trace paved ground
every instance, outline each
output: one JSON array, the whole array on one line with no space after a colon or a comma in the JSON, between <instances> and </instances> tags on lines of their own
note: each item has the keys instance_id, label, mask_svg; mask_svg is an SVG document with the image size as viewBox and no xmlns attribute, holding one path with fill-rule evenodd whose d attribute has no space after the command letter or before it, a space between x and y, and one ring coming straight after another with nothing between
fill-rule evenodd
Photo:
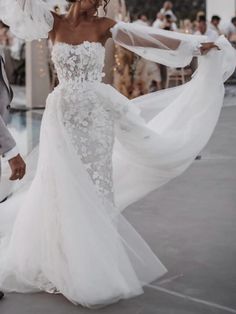
<instances>
[{"instance_id":1,"label":"paved ground","mask_svg":"<svg viewBox=\"0 0 236 314\"><path fill-rule=\"evenodd\" d=\"M195 162L193 166L182 176L144 199L128 208L126 215L170 271L162 280L153 284L145 289L145 294L140 297L121 302L101 310L93 310L94 314L198 314L214 314L236 313L236 222L236 106L224 107L219 123L212 139L203 153L203 160ZM11 294L6 296L5 300L0 303L0 314L84 314L92 312L73 305L59 295L38 294L28 295Z\"/></svg>"}]
</instances>

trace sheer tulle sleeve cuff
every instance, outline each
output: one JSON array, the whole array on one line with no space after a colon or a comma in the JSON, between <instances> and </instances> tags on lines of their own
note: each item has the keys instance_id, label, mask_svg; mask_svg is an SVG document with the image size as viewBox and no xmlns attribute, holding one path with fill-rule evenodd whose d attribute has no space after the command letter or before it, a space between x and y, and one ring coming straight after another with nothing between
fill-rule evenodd
<instances>
[{"instance_id":1,"label":"sheer tulle sleeve cuff","mask_svg":"<svg viewBox=\"0 0 236 314\"><path fill-rule=\"evenodd\" d=\"M189 64L194 56L199 54L199 45L208 39L204 36L189 35L165 30L161 30L151 27L122 22L118 22L115 26L111 28L112 37L115 42L116 43L131 51L132 51L146 59L172 67L183 67Z\"/></svg>"},{"instance_id":2,"label":"sheer tulle sleeve cuff","mask_svg":"<svg viewBox=\"0 0 236 314\"><path fill-rule=\"evenodd\" d=\"M48 33L52 30L54 22L53 16L49 9L48 5L41 0L0 0L0 19L6 24L10 27L11 32L19 38L29 41L42 38L48 38Z\"/></svg>"}]
</instances>

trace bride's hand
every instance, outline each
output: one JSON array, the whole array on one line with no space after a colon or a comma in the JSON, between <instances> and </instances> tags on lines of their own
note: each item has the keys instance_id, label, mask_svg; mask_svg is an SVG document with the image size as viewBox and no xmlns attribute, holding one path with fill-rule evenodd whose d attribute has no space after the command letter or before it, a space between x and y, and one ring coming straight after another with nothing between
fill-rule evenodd
<instances>
[{"instance_id":1,"label":"bride's hand","mask_svg":"<svg viewBox=\"0 0 236 314\"><path fill-rule=\"evenodd\" d=\"M221 50L220 49L214 42L208 42L206 43L202 43L200 49L202 55L206 55L210 50L216 48L217 50Z\"/></svg>"}]
</instances>

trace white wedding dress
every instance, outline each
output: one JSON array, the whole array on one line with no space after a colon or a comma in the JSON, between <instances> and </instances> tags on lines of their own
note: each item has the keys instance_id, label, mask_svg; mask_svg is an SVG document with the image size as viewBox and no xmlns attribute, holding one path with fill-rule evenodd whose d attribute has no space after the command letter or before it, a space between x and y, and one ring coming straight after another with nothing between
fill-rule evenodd
<instances>
[{"instance_id":1,"label":"white wedding dress","mask_svg":"<svg viewBox=\"0 0 236 314\"><path fill-rule=\"evenodd\" d=\"M182 173L191 163L210 138L218 119L224 96L224 81L235 69L235 52L223 37L217 42L222 51L211 51L206 57L201 57L199 69L191 81L183 86L141 97L130 101L111 86L102 83L105 48L99 43L86 41L77 45L57 43L53 47L52 56L60 83L48 97L41 128L38 166L33 182L27 190L21 190L0 206L0 229L1 235L0 258L0 288L5 291L28 292L44 291L61 293L74 303L89 307L101 306L141 294L143 286L163 276L167 270L121 213L128 205ZM205 38L176 34L120 22L110 29L115 42L151 60L173 66L183 66L189 62L197 45ZM46 37L53 24L52 15L40 0L5 0L0 3L3 19L19 37L31 40Z\"/></svg>"}]
</instances>

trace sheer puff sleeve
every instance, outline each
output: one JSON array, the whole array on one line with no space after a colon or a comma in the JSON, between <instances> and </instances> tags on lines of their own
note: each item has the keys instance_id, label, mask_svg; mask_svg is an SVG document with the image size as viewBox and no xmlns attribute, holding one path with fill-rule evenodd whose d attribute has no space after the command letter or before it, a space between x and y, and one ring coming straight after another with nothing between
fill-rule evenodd
<instances>
[{"instance_id":1,"label":"sheer puff sleeve","mask_svg":"<svg viewBox=\"0 0 236 314\"><path fill-rule=\"evenodd\" d=\"M152 27L123 22L119 22L110 29L114 42L125 48L151 61L173 67L183 67L189 64L193 57L200 54L199 48L200 44L207 41L207 37L203 36L190 35L169 31L156 29Z\"/></svg>"},{"instance_id":2,"label":"sheer puff sleeve","mask_svg":"<svg viewBox=\"0 0 236 314\"><path fill-rule=\"evenodd\" d=\"M41 0L0 0L0 19L6 24L10 27L11 32L19 38L29 41L36 40L34 39L48 38L48 33L52 30L54 22L54 18L47 4Z\"/></svg>"}]
</instances>

